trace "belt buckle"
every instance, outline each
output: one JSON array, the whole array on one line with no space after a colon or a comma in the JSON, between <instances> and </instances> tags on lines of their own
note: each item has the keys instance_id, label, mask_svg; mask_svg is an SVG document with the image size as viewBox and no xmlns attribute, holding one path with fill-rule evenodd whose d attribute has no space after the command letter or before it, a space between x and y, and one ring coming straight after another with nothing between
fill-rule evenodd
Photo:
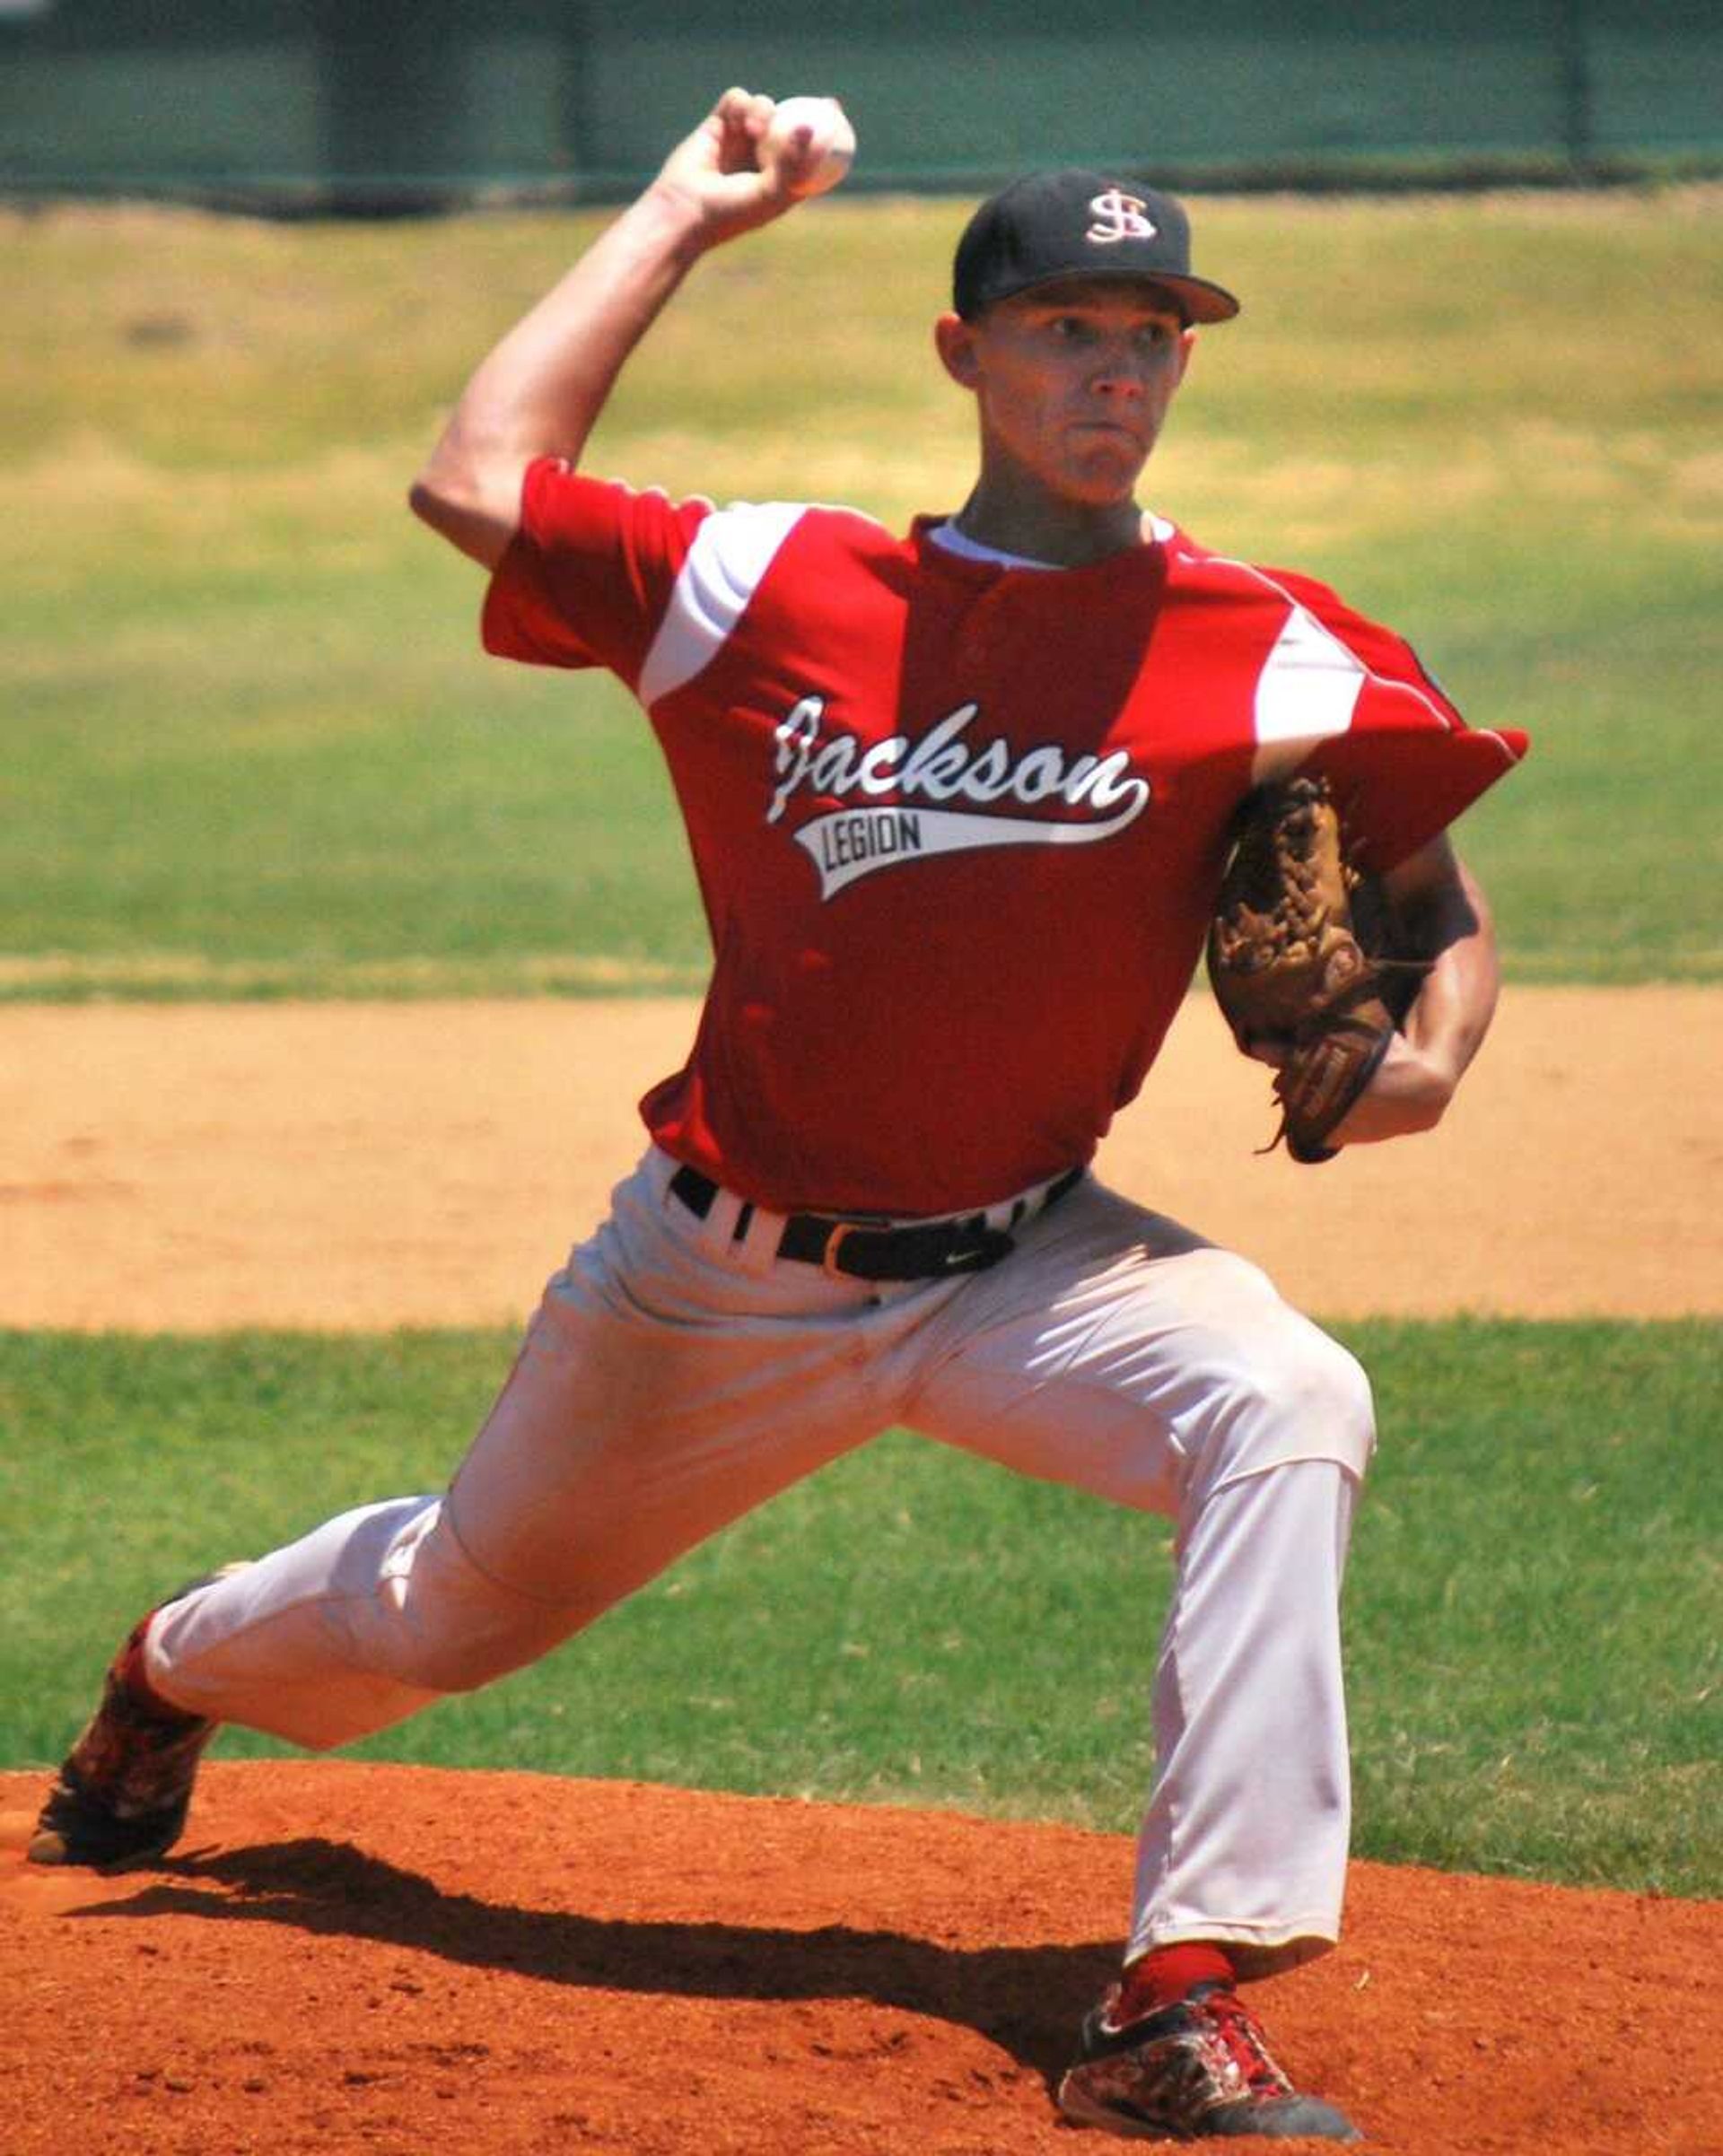
<instances>
[{"instance_id":1,"label":"belt buckle","mask_svg":"<svg viewBox=\"0 0 1723 2156\"><path fill-rule=\"evenodd\" d=\"M860 1223L843 1221L835 1225L827 1241L821 1258L821 1269L827 1276L835 1280L851 1278L842 1270L839 1261L842 1246L847 1237L856 1232Z\"/></svg>"}]
</instances>

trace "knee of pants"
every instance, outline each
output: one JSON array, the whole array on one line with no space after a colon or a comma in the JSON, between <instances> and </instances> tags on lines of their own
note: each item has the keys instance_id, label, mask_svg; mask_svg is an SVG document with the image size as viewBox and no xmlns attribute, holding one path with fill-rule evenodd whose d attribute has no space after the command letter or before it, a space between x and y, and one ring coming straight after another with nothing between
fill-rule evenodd
<instances>
[{"instance_id":1,"label":"knee of pants","mask_svg":"<svg viewBox=\"0 0 1723 2156\"><path fill-rule=\"evenodd\" d=\"M1335 1462L1358 1480L1363 1479L1375 1445L1375 1421L1370 1381L1351 1353L1308 1321L1290 1311L1281 1325L1255 1331L1235 1366L1227 1371L1212 1400L1192 1467L1194 1479L1209 1490L1268 1469L1309 1459Z\"/></svg>"},{"instance_id":2,"label":"knee of pants","mask_svg":"<svg viewBox=\"0 0 1723 2156\"><path fill-rule=\"evenodd\" d=\"M377 1619L384 1637L380 1655L395 1679L428 1692L469 1692L538 1659L581 1628L594 1614L577 1606L548 1605L522 1596L481 1572L460 1545L444 1506L424 1522L417 1533L392 1551L382 1582Z\"/></svg>"}]
</instances>

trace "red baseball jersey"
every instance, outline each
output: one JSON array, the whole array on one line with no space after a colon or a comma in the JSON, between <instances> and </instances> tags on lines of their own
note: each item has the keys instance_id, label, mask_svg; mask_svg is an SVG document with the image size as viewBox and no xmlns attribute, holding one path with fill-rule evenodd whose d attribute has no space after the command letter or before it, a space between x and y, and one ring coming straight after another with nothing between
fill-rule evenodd
<instances>
[{"instance_id":1,"label":"red baseball jersey","mask_svg":"<svg viewBox=\"0 0 1723 2156\"><path fill-rule=\"evenodd\" d=\"M1256 781L1299 767L1331 774L1370 866L1393 867L1439 832L1524 752L1524 737L1468 729L1408 646L1307 579L1220 557L1156 520L1151 542L1080 569L1018 568L953 554L920 519L905 537L844 508L672 501L587 477L543 458L525 476L521 528L493 576L483 618L487 650L532 663L614 670L650 713L683 814L713 947L713 975L690 1058L640 1104L648 1130L664 1149L765 1208L916 1215L987 1205L1086 1160L1152 1063L1199 959L1238 805Z\"/></svg>"}]
</instances>

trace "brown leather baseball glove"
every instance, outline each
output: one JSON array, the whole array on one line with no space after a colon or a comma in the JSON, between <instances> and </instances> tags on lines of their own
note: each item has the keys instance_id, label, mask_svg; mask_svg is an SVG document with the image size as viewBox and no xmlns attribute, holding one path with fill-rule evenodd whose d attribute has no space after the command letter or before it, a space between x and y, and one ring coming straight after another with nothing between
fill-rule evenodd
<instances>
[{"instance_id":1,"label":"brown leather baseball glove","mask_svg":"<svg viewBox=\"0 0 1723 2156\"><path fill-rule=\"evenodd\" d=\"M1307 1165L1331 1158L1335 1151L1324 1142L1369 1084L1424 968L1393 956L1386 948L1386 908L1361 903L1370 896L1347 857L1341 819L1325 781L1300 778L1256 790L1243 804L1235 849L1223 879L1207 944L1207 968L1215 996L1239 1046L1246 1054L1266 1051L1278 1066L1273 1086L1283 1118L1272 1147L1283 1136L1293 1158Z\"/></svg>"}]
</instances>

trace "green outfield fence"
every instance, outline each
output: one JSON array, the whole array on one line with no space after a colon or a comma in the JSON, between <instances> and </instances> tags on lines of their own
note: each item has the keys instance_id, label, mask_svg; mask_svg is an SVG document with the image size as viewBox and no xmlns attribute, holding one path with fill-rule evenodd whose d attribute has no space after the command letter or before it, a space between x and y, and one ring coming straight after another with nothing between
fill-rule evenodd
<instances>
[{"instance_id":1,"label":"green outfield fence","mask_svg":"<svg viewBox=\"0 0 1723 2156\"><path fill-rule=\"evenodd\" d=\"M1235 0L1167 5L1074 0L815 1L660 0L657 5L525 0L0 0L0 192L12 197L143 194L271 208L396 211L495 196L607 200L632 188L726 83L840 94L856 121L863 149L852 184L866 188L971 188L1037 162L1096 161L1193 186L1339 185L1596 179L1723 170L1723 0L1378 0L1365 6Z\"/></svg>"}]
</instances>

